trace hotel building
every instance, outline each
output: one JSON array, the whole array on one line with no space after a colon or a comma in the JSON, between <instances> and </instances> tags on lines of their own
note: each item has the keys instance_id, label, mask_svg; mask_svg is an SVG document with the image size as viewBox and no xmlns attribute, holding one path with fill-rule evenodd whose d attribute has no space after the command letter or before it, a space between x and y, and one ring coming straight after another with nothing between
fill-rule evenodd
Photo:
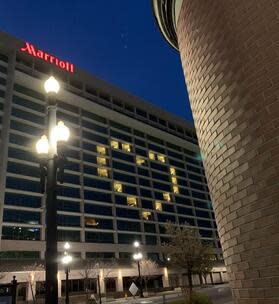
<instances>
[{"instance_id":1,"label":"hotel building","mask_svg":"<svg viewBox=\"0 0 279 304\"><path fill-rule=\"evenodd\" d=\"M133 243L137 239L141 244L141 250L145 257L157 261L159 266L156 286L172 286L180 284L184 276L168 269L161 246L168 238L164 226L167 220L181 225L188 224L196 228L204 240L211 241L216 248L216 256L221 257L221 251L211 202L194 127L182 119L148 103L71 65L71 70L57 67L55 63L38 56L38 50L26 52L26 43L0 32L0 184L1 272L8 265L11 273L6 275L3 280L9 281L13 273L21 283L25 281L22 271L22 265L44 259L45 241L45 195L41 193L40 174L35 144L46 128L46 97L43 91L43 82L52 74L60 81L61 87L57 102L58 106L57 115L71 129L71 137L66 149L67 159L64 183L58 185L57 194L59 251L63 251L63 245L66 240L71 243L71 254L78 260L115 260L115 265L110 277L102 286L103 291L120 291L127 289L130 278L137 276L137 270L131 266L131 256L134 252ZM82 289L78 270L72 270L70 279L72 291ZM221 268L212 276L214 281L225 280L225 270ZM59 274L59 285L64 279L63 267Z\"/></svg>"}]
</instances>

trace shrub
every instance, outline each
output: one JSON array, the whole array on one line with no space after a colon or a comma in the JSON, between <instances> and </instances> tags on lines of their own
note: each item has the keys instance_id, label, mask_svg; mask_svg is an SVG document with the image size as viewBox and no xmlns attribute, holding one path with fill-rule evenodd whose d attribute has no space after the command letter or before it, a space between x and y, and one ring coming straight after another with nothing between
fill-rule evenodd
<instances>
[{"instance_id":1,"label":"shrub","mask_svg":"<svg viewBox=\"0 0 279 304\"><path fill-rule=\"evenodd\" d=\"M194 292L192 295L192 304L213 304L212 300L210 299L208 295L201 293ZM186 304L188 304L191 302L188 300L187 299Z\"/></svg>"},{"instance_id":2,"label":"shrub","mask_svg":"<svg viewBox=\"0 0 279 304\"><path fill-rule=\"evenodd\" d=\"M205 294L194 292L192 296L192 304L213 304L212 300ZM170 303L172 304L188 304L190 303L189 300L178 300L176 301Z\"/></svg>"}]
</instances>

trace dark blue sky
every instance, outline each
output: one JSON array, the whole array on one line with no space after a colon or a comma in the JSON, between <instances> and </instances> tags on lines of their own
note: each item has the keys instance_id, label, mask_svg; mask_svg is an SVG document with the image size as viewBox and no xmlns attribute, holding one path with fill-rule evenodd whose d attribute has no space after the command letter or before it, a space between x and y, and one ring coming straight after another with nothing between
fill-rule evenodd
<instances>
[{"instance_id":1,"label":"dark blue sky","mask_svg":"<svg viewBox=\"0 0 279 304\"><path fill-rule=\"evenodd\" d=\"M192 120L179 54L168 45L162 37L156 25L152 12L150 0L70 0L44 1L26 0L22 1L10 0L2 3L0 13L0 29L28 41L45 50L57 56L70 61L89 72L173 113L182 116L188 120Z\"/></svg>"}]
</instances>

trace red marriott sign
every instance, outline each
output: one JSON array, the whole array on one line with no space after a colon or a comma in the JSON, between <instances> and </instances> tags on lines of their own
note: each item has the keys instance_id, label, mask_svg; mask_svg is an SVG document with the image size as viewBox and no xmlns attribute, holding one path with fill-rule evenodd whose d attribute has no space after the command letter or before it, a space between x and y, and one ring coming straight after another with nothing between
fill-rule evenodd
<instances>
[{"instance_id":1,"label":"red marriott sign","mask_svg":"<svg viewBox=\"0 0 279 304\"><path fill-rule=\"evenodd\" d=\"M31 44L27 42L25 42L25 46L20 49L21 51L29 54L34 57L39 58L56 66L71 73L75 72L74 71L74 66L73 64L66 61L60 60L60 59L45 52L39 49L37 49Z\"/></svg>"}]
</instances>

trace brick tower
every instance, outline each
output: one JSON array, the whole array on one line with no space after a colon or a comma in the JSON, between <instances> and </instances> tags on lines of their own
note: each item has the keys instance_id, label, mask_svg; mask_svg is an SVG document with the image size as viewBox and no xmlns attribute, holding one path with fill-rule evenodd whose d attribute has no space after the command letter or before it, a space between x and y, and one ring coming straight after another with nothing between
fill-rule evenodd
<instances>
[{"instance_id":1,"label":"brick tower","mask_svg":"<svg viewBox=\"0 0 279 304\"><path fill-rule=\"evenodd\" d=\"M204 163L212 197L223 251L233 293L234 303L241 304L271 304L279 303L279 1L271 0L206 0L153 0L154 14L162 33L171 45L179 49L200 146L204 157Z\"/></svg>"}]
</instances>

